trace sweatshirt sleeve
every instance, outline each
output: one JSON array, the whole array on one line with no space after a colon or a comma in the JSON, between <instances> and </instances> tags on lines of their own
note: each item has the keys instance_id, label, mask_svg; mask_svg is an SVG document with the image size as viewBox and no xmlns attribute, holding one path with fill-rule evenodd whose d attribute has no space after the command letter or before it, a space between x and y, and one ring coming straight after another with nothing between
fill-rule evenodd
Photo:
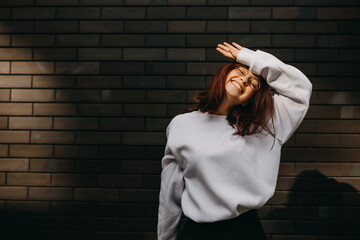
<instances>
[{"instance_id":1,"label":"sweatshirt sleeve","mask_svg":"<svg viewBox=\"0 0 360 240\"><path fill-rule=\"evenodd\" d=\"M170 150L168 138L171 124L171 121L166 130L166 136L167 140L165 148L165 154L161 162L162 167L161 178L161 184L159 198L158 221L157 230L158 240L176 240L178 233L178 226L180 219L182 215L181 200L182 193L184 188L183 171Z\"/></svg>"},{"instance_id":2,"label":"sweatshirt sleeve","mask_svg":"<svg viewBox=\"0 0 360 240\"><path fill-rule=\"evenodd\" d=\"M274 122L276 138L280 141L282 145L288 140L298 127L304 118L308 110L312 91L312 85L308 78L299 70L293 66L286 64L271 54L260 50L253 51L253 50L243 47L238 54L236 61L249 66L250 71L258 75L261 75L276 92L273 97L275 110L274 115Z\"/></svg>"}]
</instances>

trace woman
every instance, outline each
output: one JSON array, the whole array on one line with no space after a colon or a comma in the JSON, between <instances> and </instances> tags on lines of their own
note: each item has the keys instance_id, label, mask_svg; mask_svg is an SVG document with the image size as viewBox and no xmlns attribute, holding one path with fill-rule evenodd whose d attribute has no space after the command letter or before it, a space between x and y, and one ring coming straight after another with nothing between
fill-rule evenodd
<instances>
[{"instance_id":1,"label":"woman","mask_svg":"<svg viewBox=\"0 0 360 240\"><path fill-rule=\"evenodd\" d=\"M215 75L207 90L199 93L195 98L196 103L191 112L180 114L172 119L166 129L166 138L165 154L162 160L161 187L159 197L158 224L157 228L158 240L169 240L182 239L186 240L217 239L267 239L256 212L274 195L277 179L282 145L288 140L303 120L308 109L312 90L312 85L308 78L298 69L281 61L273 55L260 50L254 51L236 44L231 45L225 42L216 49L225 56L235 60L224 65ZM188 218L183 231L178 231L182 212ZM276 92L272 95L270 87Z\"/></svg>"}]
</instances>

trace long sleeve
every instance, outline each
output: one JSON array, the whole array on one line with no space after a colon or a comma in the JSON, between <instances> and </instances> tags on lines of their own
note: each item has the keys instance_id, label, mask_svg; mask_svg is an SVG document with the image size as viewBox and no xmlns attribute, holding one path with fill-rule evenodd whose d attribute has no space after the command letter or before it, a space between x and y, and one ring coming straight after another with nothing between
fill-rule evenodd
<instances>
[{"instance_id":1,"label":"long sleeve","mask_svg":"<svg viewBox=\"0 0 360 240\"><path fill-rule=\"evenodd\" d=\"M165 148L165 154L161 162L162 167L161 178L161 185L159 197L158 222L157 229L158 240L176 240L178 232L178 226L180 219L182 215L181 200L182 193L184 188L183 170L177 162L169 147L169 133L171 121L166 130L166 134L167 140Z\"/></svg>"},{"instance_id":2,"label":"long sleeve","mask_svg":"<svg viewBox=\"0 0 360 240\"><path fill-rule=\"evenodd\" d=\"M243 47L238 54L236 61L247 65L252 72L263 77L272 88L276 90L276 92L273 97L274 101L275 113L274 119L275 131L278 140L283 144L288 140L298 127L304 118L308 110L312 91L312 85L308 78L299 70L293 66L286 64L274 56L261 50L254 51L247 48Z\"/></svg>"}]
</instances>

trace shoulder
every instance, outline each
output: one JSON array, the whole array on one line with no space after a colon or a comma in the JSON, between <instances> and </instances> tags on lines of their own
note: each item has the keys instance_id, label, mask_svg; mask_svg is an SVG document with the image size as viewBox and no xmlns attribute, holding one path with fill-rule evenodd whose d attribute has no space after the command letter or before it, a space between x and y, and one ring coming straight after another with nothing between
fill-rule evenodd
<instances>
[{"instance_id":1,"label":"shoulder","mask_svg":"<svg viewBox=\"0 0 360 240\"><path fill-rule=\"evenodd\" d=\"M172 125L180 125L185 124L189 121L190 121L194 118L197 113L196 109L195 111L188 112L184 113L178 114L172 118L168 125L169 128Z\"/></svg>"}]
</instances>

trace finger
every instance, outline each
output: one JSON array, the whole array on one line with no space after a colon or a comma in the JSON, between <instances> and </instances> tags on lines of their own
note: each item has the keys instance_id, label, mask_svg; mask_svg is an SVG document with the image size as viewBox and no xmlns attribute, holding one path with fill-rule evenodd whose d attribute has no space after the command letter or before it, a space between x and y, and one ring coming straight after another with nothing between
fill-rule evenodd
<instances>
[{"instance_id":1,"label":"finger","mask_svg":"<svg viewBox=\"0 0 360 240\"><path fill-rule=\"evenodd\" d=\"M228 47L225 46L221 44L218 44L218 48L219 47L226 51L229 51Z\"/></svg>"},{"instance_id":2,"label":"finger","mask_svg":"<svg viewBox=\"0 0 360 240\"><path fill-rule=\"evenodd\" d=\"M231 44L235 45L239 50L243 49L241 48L243 47L238 44L234 42Z\"/></svg>"},{"instance_id":3,"label":"finger","mask_svg":"<svg viewBox=\"0 0 360 240\"><path fill-rule=\"evenodd\" d=\"M223 43L230 49L233 50L235 50L235 47L226 42Z\"/></svg>"},{"instance_id":4,"label":"finger","mask_svg":"<svg viewBox=\"0 0 360 240\"><path fill-rule=\"evenodd\" d=\"M228 51L226 51L218 47L218 48L215 49L217 50L221 53L226 56L228 55Z\"/></svg>"}]
</instances>

